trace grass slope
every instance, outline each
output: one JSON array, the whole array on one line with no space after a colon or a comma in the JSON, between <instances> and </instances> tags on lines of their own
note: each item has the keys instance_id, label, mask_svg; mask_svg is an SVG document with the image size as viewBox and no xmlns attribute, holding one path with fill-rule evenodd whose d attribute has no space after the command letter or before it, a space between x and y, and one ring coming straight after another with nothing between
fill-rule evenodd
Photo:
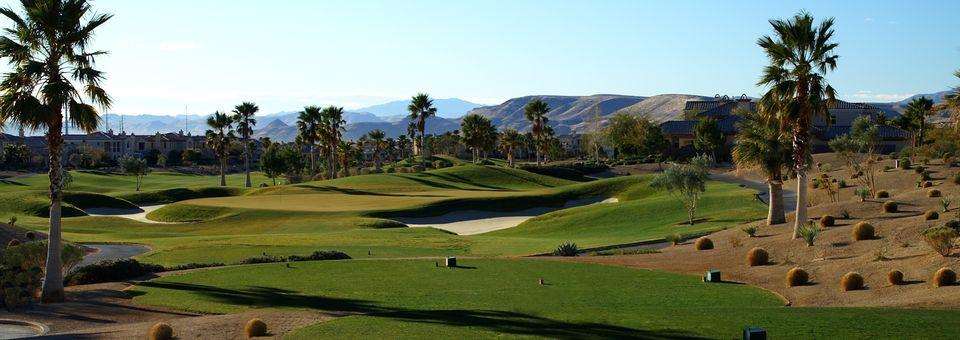
<instances>
[{"instance_id":1,"label":"grass slope","mask_svg":"<svg viewBox=\"0 0 960 340\"><path fill-rule=\"evenodd\" d=\"M293 339L342 338L666 338L737 338L743 326L762 326L775 338L827 338L841 335L847 339L910 338L937 338L960 331L960 311L845 308L789 308L771 293L749 286L730 284L705 284L692 276L596 265L535 260L495 260L461 259L462 269L437 268L429 260L358 260L298 263L289 268L282 264L255 265L197 272L153 280L131 290L138 302L206 313L230 313L256 308L302 309L365 315L346 317L307 327L288 336ZM537 279L545 279L546 285L538 286Z\"/></svg>"}]
</instances>

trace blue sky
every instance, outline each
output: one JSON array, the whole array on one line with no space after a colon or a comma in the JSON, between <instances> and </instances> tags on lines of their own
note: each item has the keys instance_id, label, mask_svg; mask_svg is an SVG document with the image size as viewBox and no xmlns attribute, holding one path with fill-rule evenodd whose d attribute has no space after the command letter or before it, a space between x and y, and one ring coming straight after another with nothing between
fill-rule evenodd
<instances>
[{"instance_id":1,"label":"blue sky","mask_svg":"<svg viewBox=\"0 0 960 340\"><path fill-rule=\"evenodd\" d=\"M95 46L112 52L98 64L108 75L107 88L115 98L114 113L182 114L186 105L192 115L227 109L245 99L259 102L263 113L296 110L307 104L333 104L355 108L407 97L421 90L439 98L456 97L492 105L509 98L533 94L584 95L602 93L649 95L668 93L758 95L762 90L754 85L766 60L755 42L760 35L770 33L767 19L790 16L804 8L817 17L836 17L839 69L828 77L846 101L895 101L916 93L942 91L960 83L951 73L960 67L960 26L956 22L960 1L520 1L302 1L174 0L156 1L96 0L95 9L116 15L98 34Z\"/></svg>"}]
</instances>

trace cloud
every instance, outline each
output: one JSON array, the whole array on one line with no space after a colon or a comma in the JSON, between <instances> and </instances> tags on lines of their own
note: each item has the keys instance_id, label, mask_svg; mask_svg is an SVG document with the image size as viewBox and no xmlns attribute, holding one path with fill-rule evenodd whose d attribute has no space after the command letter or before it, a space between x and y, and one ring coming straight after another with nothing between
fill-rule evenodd
<instances>
[{"instance_id":1,"label":"cloud","mask_svg":"<svg viewBox=\"0 0 960 340\"><path fill-rule=\"evenodd\" d=\"M899 101L908 98L914 94L899 94L879 93L875 93L871 91L865 90L861 90L851 94L840 96L845 97L851 101L862 102L890 102Z\"/></svg>"},{"instance_id":2,"label":"cloud","mask_svg":"<svg viewBox=\"0 0 960 340\"><path fill-rule=\"evenodd\" d=\"M871 17L867 17L863 19L866 22L873 22L874 20L875 19Z\"/></svg>"},{"instance_id":3,"label":"cloud","mask_svg":"<svg viewBox=\"0 0 960 340\"><path fill-rule=\"evenodd\" d=\"M178 42L163 42L157 45L158 49L162 51L173 52L189 50L195 50L203 48L201 44L193 42L185 41Z\"/></svg>"}]
</instances>

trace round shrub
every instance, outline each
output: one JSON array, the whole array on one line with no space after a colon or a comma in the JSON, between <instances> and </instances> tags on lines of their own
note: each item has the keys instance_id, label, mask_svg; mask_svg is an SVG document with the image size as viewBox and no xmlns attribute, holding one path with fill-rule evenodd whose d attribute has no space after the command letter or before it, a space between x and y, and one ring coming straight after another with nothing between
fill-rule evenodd
<instances>
[{"instance_id":1,"label":"round shrub","mask_svg":"<svg viewBox=\"0 0 960 340\"><path fill-rule=\"evenodd\" d=\"M173 329L169 324L161 322L156 324L151 327L149 336L150 340L173 340Z\"/></svg>"},{"instance_id":2,"label":"round shrub","mask_svg":"<svg viewBox=\"0 0 960 340\"><path fill-rule=\"evenodd\" d=\"M755 247L748 252L746 260L748 266L759 266L767 264L769 261L769 253L764 249L759 247Z\"/></svg>"},{"instance_id":3,"label":"round shrub","mask_svg":"<svg viewBox=\"0 0 960 340\"><path fill-rule=\"evenodd\" d=\"M831 227L835 225L835 219L833 216L829 215L825 215L820 218L819 222L820 226L824 228L827 227Z\"/></svg>"},{"instance_id":4,"label":"round shrub","mask_svg":"<svg viewBox=\"0 0 960 340\"><path fill-rule=\"evenodd\" d=\"M882 191L877 191L875 194L875 198L879 199L884 198L889 198L889 194L887 191L881 190Z\"/></svg>"},{"instance_id":5,"label":"round shrub","mask_svg":"<svg viewBox=\"0 0 960 340\"><path fill-rule=\"evenodd\" d=\"M852 230L851 236L853 241L868 240L874 238L875 234L875 228L868 222L863 221L856 224Z\"/></svg>"},{"instance_id":6,"label":"round shrub","mask_svg":"<svg viewBox=\"0 0 960 340\"><path fill-rule=\"evenodd\" d=\"M939 215L938 212L931 210L924 212L924 220L928 221L932 220L936 220L939 219Z\"/></svg>"},{"instance_id":7,"label":"round shrub","mask_svg":"<svg viewBox=\"0 0 960 340\"><path fill-rule=\"evenodd\" d=\"M933 279L933 283L935 287L940 287L954 285L957 280L957 276L955 272L949 268L942 268L936 272Z\"/></svg>"},{"instance_id":8,"label":"round shrub","mask_svg":"<svg viewBox=\"0 0 960 340\"><path fill-rule=\"evenodd\" d=\"M256 318L248 321L245 326L244 331L245 336L249 338L252 337L259 337L267 335L267 326L265 322L260 319Z\"/></svg>"},{"instance_id":9,"label":"round shrub","mask_svg":"<svg viewBox=\"0 0 960 340\"><path fill-rule=\"evenodd\" d=\"M27 231L25 235L25 236L28 240L32 241L36 239L36 234L32 231Z\"/></svg>"},{"instance_id":10,"label":"round shrub","mask_svg":"<svg viewBox=\"0 0 960 340\"><path fill-rule=\"evenodd\" d=\"M8 243L7 247L15 247L21 245L21 242L17 239L11 239Z\"/></svg>"},{"instance_id":11,"label":"round shrub","mask_svg":"<svg viewBox=\"0 0 960 340\"><path fill-rule=\"evenodd\" d=\"M924 181L922 184L922 188L928 188L933 186L932 182L928 181ZM929 196L932 197L937 197L935 196Z\"/></svg>"},{"instance_id":12,"label":"round shrub","mask_svg":"<svg viewBox=\"0 0 960 340\"><path fill-rule=\"evenodd\" d=\"M937 189L932 189L927 192L927 196L932 198L941 197L942 195L941 191Z\"/></svg>"},{"instance_id":13,"label":"round shrub","mask_svg":"<svg viewBox=\"0 0 960 340\"><path fill-rule=\"evenodd\" d=\"M809 274L804 270L798 267L792 269L787 273L786 278L786 287L792 287L806 285L809 281Z\"/></svg>"},{"instance_id":14,"label":"round shrub","mask_svg":"<svg viewBox=\"0 0 960 340\"><path fill-rule=\"evenodd\" d=\"M864 280L862 276L858 273L854 272L849 272L842 277L840 285L841 287L841 291L861 290L864 289Z\"/></svg>"},{"instance_id":15,"label":"round shrub","mask_svg":"<svg viewBox=\"0 0 960 340\"><path fill-rule=\"evenodd\" d=\"M926 170L925 167L921 165L922 166L918 166L914 167L914 169L915 173L920 174Z\"/></svg>"},{"instance_id":16,"label":"round shrub","mask_svg":"<svg viewBox=\"0 0 960 340\"><path fill-rule=\"evenodd\" d=\"M695 249L698 250L709 250L714 248L714 244L713 244L712 240L706 237L699 237L695 243Z\"/></svg>"},{"instance_id":17,"label":"round shrub","mask_svg":"<svg viewBox=\"0 0 960 340\"><path fill-rule=\"evenodd\" d=\"M960 221L956 220L953 220L946 222L944 226L955 230L959 232L960 232Z\"/></svg>"},{"instance_id":18,"label":"round shrub","mask_svg":"<svg viewBox=\"0 0 960 340\"><path fill-rule=\"evenodd\" d=\"M956 173L953 179L953 182L956 184L960 184L960 172L959 172L957 173Z\"/></svg>"},{"instance_id":19,"label":"round shrub","mask_svg":"<svg viewBox=\"0 0 960 340\"><path fill-rule=\"evenodd\" d=\"M887 282L892 285L902 285L904 281L904 275L901 271L895 270L888 272L887 278Z\"/></svg>"},{"instance_id":20,"label":"round shrub","mask_svg":"<svg viewBox=\"0 0 960 340\"><path fill-rule=\"evenodd\" d=\"M900 169L908 169L911 167L911 163L909 159L907 158L901 158L898 163Z\"/></svg>"},{"instance_id":21,"label":"round shrub","mask_svg":"<svg viewBox=\"0 0 960 340\"><path fill-rule=\"evenodd\" d=\"M887 213L894 213L898 211L898 203L894 201L886 201L885 203L884 201L882 208L882 212Z\"/></svg>"}]
</instances>

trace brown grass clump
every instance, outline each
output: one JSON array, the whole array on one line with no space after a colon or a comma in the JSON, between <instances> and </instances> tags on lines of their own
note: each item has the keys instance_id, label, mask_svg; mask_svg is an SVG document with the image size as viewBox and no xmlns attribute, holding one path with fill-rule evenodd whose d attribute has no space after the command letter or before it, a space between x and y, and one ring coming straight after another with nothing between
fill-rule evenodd
<instances>
[{"instance_id":1,"label":"brown grass clump","mask_svg":"<svg viewBox=\"0 0 960 340\"><path fill-rule=\"evenodd\" d=\"M759 247L755 247L748 252L746 260L748 266L759 266L767 264L769 261L769 253L764 249Z\"/></svg>"},{"instance_id":2,"label":"brown grass clump","mask_svg":"<svg viewBox=\"0 0 960 340\"><path fill-rule=\"evenodd\" d=\"M927 196L932 198L941 197L942 195L941 191L937 189L931 189L927 192Z\"/></svg>"},{"instance_id":3,"label":"brown grass clump","mask_svg":"<svg viewBox=\"0 0 960 340\"><path fill-rule=\"evenodd\" d=\"M695 243L695 249L698 250L709 250L714 248L714 244L713 244L712 240L706 237L699 237Z\"/></svg>"},{"instance_id":4,"label":"brown grass clump","mask_svg":"<svg viewBox=\"0 0 960 340\"><path fill-rule=\"evenodd\" d=\"M804 270L798 267L792 269L787 273L786 278L786 287L792 287L806 285L809 281L809 274Z\"/></svg>"},{"instance_id":5,"label":"brown grass clump","mask_svg":"<svg viewBox=\"0 0 960 340\"><path fill-rule=\"evenodd\" d=\"M895 270L888 272L887 278L887 282L892 285L902 285L904 282L904 275L901 271Z\"/></svg>"},{"instance_id":6,"label":"brown grass clump","mask_svg":"<svg viewBox=\"0 0 960 340\"><path fill-rule=\"evenodd\" d=\"M924 188L928 188L933 186L932 182L928 181L924 181L922 184L923 189Z\"/></svg>"},{"instance_id":7,"label":"brown grass clump","mask_svg":"<svg viewBox=\"0 0 960 340\"><path fill-rule=\"evenodd\" d=\"M156 324L151 327L149 336L150 340L173 340L173 329L169 324L161 322Z\"/></svg>"},{"instance_id":8,"label":"brown grass clump","mask_svg":"<svg viewBox=\"0 0 960 340\"><path fill-rule=\"evenodd\" d=\"M267 326L265 322L260 319L256 318L248 321L245 326L244 331L245 336L249 338L252 337L259 337L267 335Z\"/></svg>"},{"instance_id":9,"label":"brown grass clump","mask_svg":"<svg viewBox=\"0 0 960 340\"><path fill-rule=\"evenodd\" d=\"M933 283L935 287L939 287L948 286L956 284L957 279L957 275L954 271L949 268L942 268L936 272L933 279Z\"/></svg>"},{"instance_id":10,"label":"brown grass clump","mask_svg":"<svg viewBox=\"0 0 960 340\"><path fill-rule=\"evenodd\" d=\"M884 198L889 198L889 193L886 191L882 190L875 192L875 198L879 199Z\"/></svg>"},{"instance_id":11,"label":"brown grass clump","mask_svg":"<svg viewBox=\"0 0 960 340\"><path fill-rule=\"evenodd\" d=\"M887 213L894 213L898 211L898 203L894 201L886 201L885 203L884 201L882 208L882 212Z\"/></svg>"},{"instance_id":12,"label":"brown grass clump","mask_svg":"<svg viewBox=\"0 0 960 340\"><path fill-rule=\"evenodd\" d=\"M851 235L853 241L869 240L875 237L875 228L868 222L863 221L856 224L853 229Z\"/></svg>"},{"instance_id":13,"label":"brown grass clump","mask_svg":"<svg viewBox=\"0 0 960 340\"><path fill-rule=\"evenodd\" d=\"M835 225L835 219L833 216L829 215L825 215L820 218L819 223L822 228L831 227Z\"/></svg>"},{"instance_id":14,"label":"brown grass clump","mask_svg":"<svg viewBox=\"0 0 960 340\"><path fill-rule=\"evenodd\" d=\"M864 280L862 276L858 273L854 272L849 272L843 276L840 284L842 292L843 291L860 290L864 289Z\"/></svg>"},{"instance_id":15,"label":"brown grass clump","mask_svg":"<svg viewBox=\"0 0 960 340\"><path fill-rule=\"evenodd\" d=\"M939 219L939 213L935 211L931 210L929 210L924 213L924 220L928 221L933 220L935 220Z\"/></svg>"}]
</instances>

